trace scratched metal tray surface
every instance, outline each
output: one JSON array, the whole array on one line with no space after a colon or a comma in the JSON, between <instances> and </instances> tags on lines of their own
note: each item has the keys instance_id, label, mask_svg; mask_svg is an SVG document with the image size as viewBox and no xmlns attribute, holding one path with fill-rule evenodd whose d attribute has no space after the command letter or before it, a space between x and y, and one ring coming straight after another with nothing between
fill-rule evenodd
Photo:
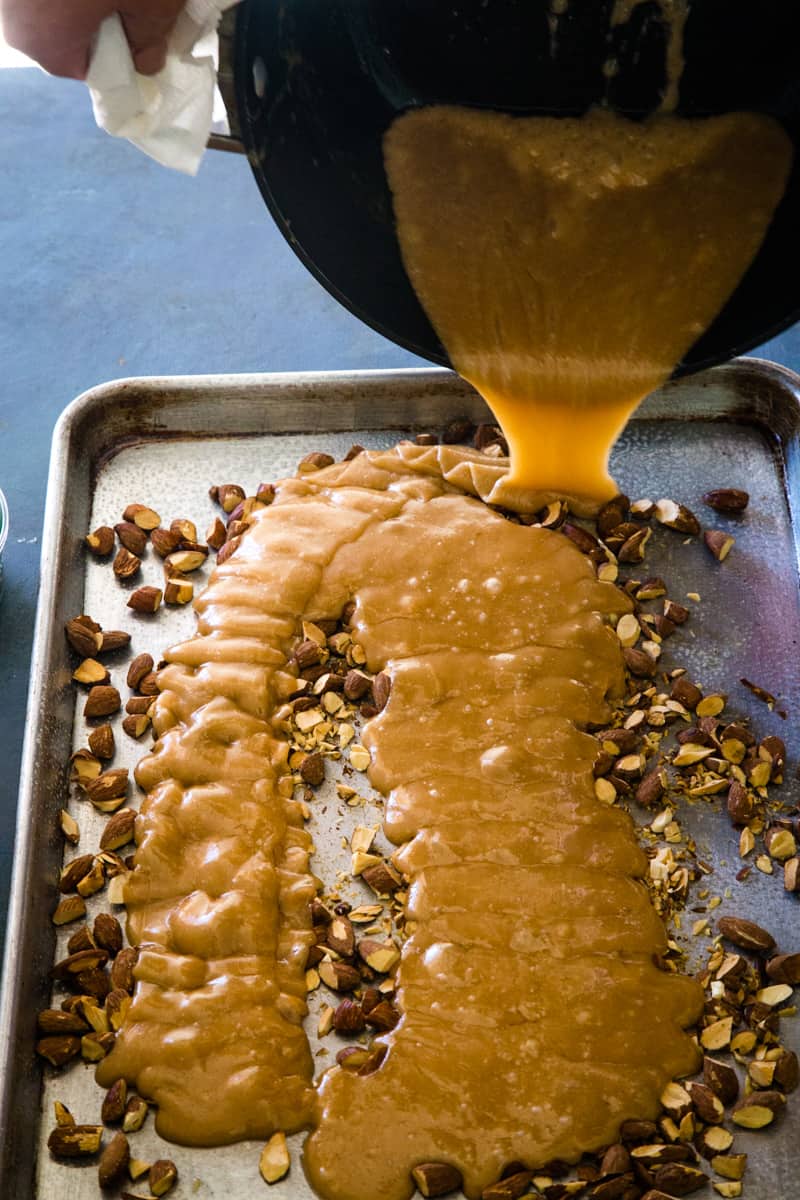
<instances>
[{"instance_id":1,"label":"scratched metal tray surface","mask_svg":"<svg viewBox=\"0 0 800 1200\"><path fill-rule=\"evenodd\" d=\"M97 1198L96 1170L53 1162L46 1148L54 1098L65 1102L80 1122L99 1121L100 1095L87 1065L44 1071L35 1057L36 1013L50 1002L49 970L69 931L56 933L50 919L63 850L56 814L67 801L66 763L73 748L85 743L85 725L76 701L63 625L75 613L90 612L105 626L133 630L132 653L153 652L192 632L192 612L163 610L155 619L132 615L108 565L88 561L81 542L90 526L117 521L128 501L150 503L166 518L189 516L203 530L214 512L206 491L211 482L239 481L248 489L292 472L299 458L314 448L341 456L354 440L369 447L387 446L409 432L438 428L457 415L485 419L485 406L469 388L446 371L423 371L173 378L125 381L99 387L76 400L63 414L54 436L42 555L42 570L20 795L15 867L0 1021L0 1197ZM797 803L797 716L800 697L797 515L800 502L800 378L766 361L743 360L669 386L647 400L615 450L613 468L620 487L633 497L675 496L696 509L707 523L734 531L737 545L726 563L718 565L696 539L689 544L669 530L655 531L646 568L668 579L671 595L692 607L691 621L664 658L687 666L704 687L729 693L732 712L751 717L757 729L786 737L790 761L782 798ZM713 893L733 892L716 913L737 913L759 921L773 931L782 949L800 949L797 901L784 893L781 879L754 872L744 885L733 879L739 867L736 838L718 802L697 804L680 818L714 868ZM160 1143L150 1121L132 1140L137 1158L174 1157L181 1174L175 1197L250 1197L261 1192L256 1144L197 1151ZM778 1200L793 1195L800 1159L791 1114L773 1134L737 1134L737 1146L752 1156L744 1194L752 1200ZM363 783L366 807L342 811L335 801L316 805L314 870L329 881L349 863L342 841L355 823L378 824L380 817ZM722 486L745 486L752 495L743 519L717 517L699 503L703 491ZM297 1137L291 1174L272 1190L275 1200L306 1200L312 1196L299 1166ZM96 847L103 819L72 799L68 805L81 824L81 853ZM738 683L745 676L776 693L787 719L769 710ZM317 1044L313 1012L308 1025L320 1069L331 1063L337 1047L332 1036ZM116 764L132 766L141 749L119 731ZM126 656L108 663L123 693ZM157 583L161 568L149 558L142 582ZM791 1021L785 1021L787 1043L800 1049ZM90 913L108 905L100 896L90 902ZM354 1146L370 1132L354 1130Z\"/></svg>"}]
</instances>

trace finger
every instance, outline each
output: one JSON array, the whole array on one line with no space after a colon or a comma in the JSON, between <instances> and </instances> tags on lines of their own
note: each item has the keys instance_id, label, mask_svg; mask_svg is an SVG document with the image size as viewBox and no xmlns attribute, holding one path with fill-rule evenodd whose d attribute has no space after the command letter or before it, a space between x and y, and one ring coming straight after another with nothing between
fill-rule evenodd
<instances>
[{"instance_id":1,"label":"finger","mask_svg":"<svg viewBox=\"0 0 800 1200\"><path fill-rule=\"evenodd\" d=\"M167 42L165 38L160 43L147 46L140 49L132 49L132 55L135 68L140 75L154 75L163 69L166 61L167 51Z\"/></svg>"},{"instance_id":2,"label":"finger","mask_svg":"<svg viewBox=\"0 0 800 1200\"><path fill-rule=\"evenodd\" d=\"M148 0L144 3L139 3L135 9L123 8L120 12L137 71L143 74L154 74L163 68L166 58L168 37L183 6L183 0Z\"/></svg>"}]
</instances>

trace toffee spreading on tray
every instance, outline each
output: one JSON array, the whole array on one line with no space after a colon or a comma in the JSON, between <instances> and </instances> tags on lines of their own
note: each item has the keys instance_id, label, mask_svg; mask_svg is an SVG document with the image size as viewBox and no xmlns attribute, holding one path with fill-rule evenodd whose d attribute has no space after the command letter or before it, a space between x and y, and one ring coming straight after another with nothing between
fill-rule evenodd
<instances>
[{"instance_id":1,"label":"toffee spreading on tray","mask_svg":"<svg viewBox=\"0 0 800 1200\"><path fill-rule=\"evenodd\" d=\"M480 467L475 454L401 447L285 482L198 602L199 636L168 652L155 723L161 739L137 772L148 795L139 822L136 865L126 893L131 940L143 943L134 1002L113 1051L97 1071L102 1083L124 1076L158 1104L158 1131L182 1142L209 1144L315 1124L305 1164L318 1193L333 1200L410 1196L409 1170L424 1157L457 1162L473 1196L515 1158L536 1164L612 1141L623 1118L655 1114L664 1083L696 1065L696 1049L682 1029L697 1016L702 999L696 982L658 971L652 959L665 948L665 932L639 879L646 866L627 815L597 804L591 771L597 743L582 727L606 720L624 679L619 644L603 617L630 607L622 592L596 580L589 561L561 535L509 523L444 479L473 471L476 489L490 487L501 467ZM417 928L404 947L399 979L400 1025L385 1038L389 1053L376 1073L362 1079L335 1067L325 1077L312 1115L311 1064L302 1029L305 954L312 939L307 904L314 891L299 811L280 783L287 751L272 722L296 681L288 661L297 620L336 617L351 598L357 602L352 624L372 669L392 674L390 704L366 728L373 784L388 797L386 827L411 882L408 913ZM371 1134L357 1157L347 1151L367 1121Z\"/></svg>"},{"instance_id":2,"label":"toffee spreading on tray","mask_svg":"<svg viewBox=\"0 0 800 1200\"><path fill-rule=\"evenodd\" d=\"M442 106L411 111L397 119L385 137L384 150L403 257L411 282L459 373L476 387L491 406L508 440L512 465L501 496L511 506L519 489L549 489L601 502L617 491L606 467L612 444L641 400L670 376L677 362L713 320L755 256L783 191L793 152L788 137L773 119L744 112L695 121L662 114L638 124L601 108L579 118L515 117L499 113Z\"/></svg>"}]
</instances>

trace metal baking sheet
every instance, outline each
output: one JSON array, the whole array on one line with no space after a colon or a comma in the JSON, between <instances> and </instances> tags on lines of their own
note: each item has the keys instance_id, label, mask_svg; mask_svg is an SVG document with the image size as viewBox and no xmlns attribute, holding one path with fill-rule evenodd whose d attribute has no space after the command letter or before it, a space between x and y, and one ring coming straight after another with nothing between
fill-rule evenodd
<instances>
[{"instance_id":1,"label":"metal baking sheet","mask_svg":"<svg viewBox=\"0 0 800 1200\"><path fill-rule=\"evenodd\" d=\"M293 472L298 459L314 448L342 455L354 440L369 447L389 445L408 432L438 428L457 415L486 420L487 410L472 390L447 371L419 371L177 378L124 381L95 389L76 400L63 414L54 436L43 545L41 587L35 639L0 1026L0 1195L58 1200L67 1192L77 1200L97 1197L96 1171L54 1163L44 1147L55 1097L65 1101L80 1122L99 1120L100 1093L87 1066L43 1072L33 1053L36 1013L49 1002L48 973L56 952L56 933L49 919L63 849L56 816L67 798L66 765L71 750L85 741L62 624L77 612L92 612L106 628L133 628L132 652L154 652L192 631L192 613L163 610L155 620L132 615L108 567L86 559L81 538L95 524L115 522L127 502L151 503L165 518L188 515L202 530L214 511L206 493L211 482L238 481L248 489ZM800 497L800 378L770 363L743 360L668 386L646 402L616 448L613 469L620 486L632 496L672 496L701 511L700 496L711 487L743 486L752 494L747 515L736 521L714 515L713 525L736 532L736 547L727 563L716 564L697 540L688 545L668 530L655 531L646 567L666 578L675 599L699 592L686 634L670 651L705 687L729 692L733 712L751 716L758 731L779 733L788 743L790 761L782 799L798 802L796 726L800 685L797 657L800 626L796 524ZM734 832L716 804L702 803L681 817L714 867L713 891L734 893L718 911L751 916L773 931L782 949L799 949L797 906L778 880L755 872L744 886L732 879L739 868ZM254 1143L198 1152L159 1143L149 1122L133 1143L137 1158L174 1157L182 1174L175 1198L250 1197L261 1189ZM800 1157L790 1132L791 1116L775 1134L737 1134L737 1147L752 1154L745 1195L752 1200L788 1198ZM313 831L319 850L314 869L329 879L348 862L340 841L352 823L378 823L377 807L343 811L333 802ZM270 1193L278 1200L304 1200L312 1195L296 1162L290 1175ZM787 720L770 711L738 683L746 675L778 695ZM102 820L81 806L82 850L94 848ZM132 765L141 749L120 733L116 765ZM124 681L124 660L109 663L116 682ZM156 582L160 569L149 560L143 582ZM331 1062L336 1045L318 1057L321 1068ZM798 1041L785 1021L787 1044Z\"/></svg>"}]
</instances>

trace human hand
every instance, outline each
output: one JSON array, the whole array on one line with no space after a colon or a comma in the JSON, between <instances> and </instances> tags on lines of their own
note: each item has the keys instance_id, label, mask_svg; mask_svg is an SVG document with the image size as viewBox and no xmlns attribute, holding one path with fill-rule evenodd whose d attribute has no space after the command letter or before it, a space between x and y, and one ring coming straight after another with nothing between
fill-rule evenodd
<instances>
[{"instance_id":1,"label":"human hand","mask_svg":"<svg viewBox=\"0 0 800 1200\"><path fill-rule=\"evenodd\" d=\"M56 0L0 0L0 13L5 37L8 43L39 62L49 73L79 79L85 78L94 39L104 19L115 12L119 13L130 45L135 66L138 72L145 75L157 73L165 63L168 37L184 4L184 0Z\"/></svg>"}]
</instances>

